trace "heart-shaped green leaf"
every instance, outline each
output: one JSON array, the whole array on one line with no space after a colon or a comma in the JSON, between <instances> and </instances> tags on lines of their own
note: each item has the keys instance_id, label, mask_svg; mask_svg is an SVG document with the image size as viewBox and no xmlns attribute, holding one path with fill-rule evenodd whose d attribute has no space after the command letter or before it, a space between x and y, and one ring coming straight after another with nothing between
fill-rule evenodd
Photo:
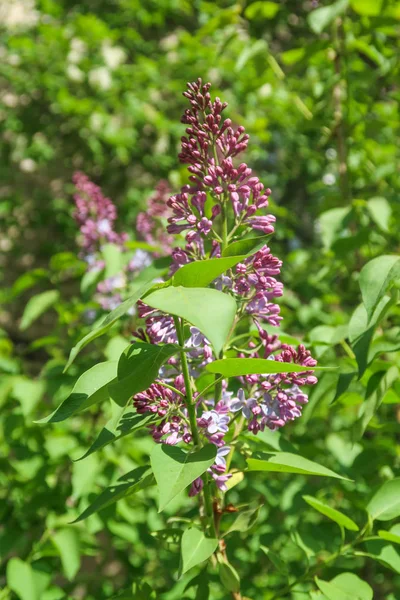
<instances>
[{"instance_id":1,"label":"heart-shaped green leaf","mask_svg":"<svg viewBox=\"0 0 400 600\"><path fill-rule=\"evenodd\" d=\"M159 495L159 513L168 505L171 500L191 484L195 479L199 477L214 463L216 455L217 449L214 444L208 444L196 452L187 453L175 446L171 446L164 444L158 444L154 448L151 454L151 464L157 484Z\"/></svg>"},{"instance_id":2,"label":"heart-shaped green leaf","mask_svg":"<svg viewBox=\"0 0 400 600\"><path fill-rule=\"evenodd\" d=\"M232 296L213 289L203 288L168 287L156 291L148 295L145 300L148 305L162 311L182 318L199 329L211 343L216 354L220 353L226 342L232 327L236 312L236 303Z\"/></svg>"},{"instance_id":3,"label":"heart-shaped green leaf","mask_svg":"<svg viewBox=\"0 0 400 600\"><path fill-rule=\"evenodd\" d=\"M215 551L218 545L218 540L214 538L206 538L203 532L194 527L185 530L182 536L181 543L181 552L180 577L192 568L208 559Z\"/></svg>"}]
</instances>

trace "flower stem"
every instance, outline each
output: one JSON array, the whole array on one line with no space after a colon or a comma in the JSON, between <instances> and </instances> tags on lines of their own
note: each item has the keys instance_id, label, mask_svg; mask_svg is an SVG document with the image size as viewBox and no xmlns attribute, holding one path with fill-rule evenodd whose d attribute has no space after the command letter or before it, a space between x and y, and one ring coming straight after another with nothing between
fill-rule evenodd
<instances>
[{"instance_id":1,"label":"flower stem","mask_svg":"<svg viewBox=\"0 0 400 600\"><path fill-rule=\"evenodd\" d=\"M184 339L183 326L181 320L177 317L173 316L179 344L182 349L180 353L181 356L182 372L184 380L186 393L185 403L188 413L193 441L196 447L200 445L200 441L197 424L195 403L193 401L193 397L190 377L187 358L184 348Z\"/></svg>"},{"instance_id":2,"label":"flower stem","mask_svg":"<svg viewBox=\"0 0 400 600\"><path fill-rule=\"evenodd\" d=\"M189 417L191 433L196 448L202 446L197 425L196 409L196 405L193 399L192 389L187 358L184 348L184 341L183 322L179 318L174 316L174 321L179 344L182 349L180 353L181 357L182 369L186 392L185 403ZM203 491L205 512L207 516L210 530L212 537L217 537L215 526L212 498L209 479L206 472L202 477L204 484Z\"/></svg>"}]
</instances>

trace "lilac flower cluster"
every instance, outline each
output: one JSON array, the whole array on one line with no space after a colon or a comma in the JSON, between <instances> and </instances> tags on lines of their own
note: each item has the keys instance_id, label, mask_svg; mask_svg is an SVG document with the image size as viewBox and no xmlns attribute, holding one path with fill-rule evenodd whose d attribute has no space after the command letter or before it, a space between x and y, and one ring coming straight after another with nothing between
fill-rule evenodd
<instances>
[{"instance_id":1,"label":"lilac flower cluster","mask_svg":"<svg viewBox=\"0 0 400 600\"><path fill-rule=\"evenodd\" d=\"M81 244L86 256L90 255L98 250L100 246L106 243L111 243L123 245L127 238L127 233L118 234L114 229L114 225L117 218L117 211L115 206L111 200L103 195L100 187L95 184L82 172L76 172L72 178L76 188L76 193L74 197L76 208L74 213L74 217L80 227L81 236Z\"/></svg>"},{"instance_id":2,"label":"lilac flower cluster","mask_svg":"<svg viewBox=\"0 0 400 600\"><path fill-rule=\"evenodd\" d=\"M113 310L121 303L129 283L137 274L152 263L153 258L170 253L173 240L165 230L164 223L170 212L166 202L169 195L169 188L167 182L161 181L148 201L148 210L138 215L136 225L136 230L145 242L157 248L154 253L138 248L126 264L122 272L100 281L97 286L95 299L103 310ZM84 173L76 172L72 178L77 191L74 197L76 208L73 216L79 226L81 235L79 241L82 251L81 255L88 265L88 270L101 272L105 266L101 253L102 247L108 243L116 244L122 253L127 253L126 243L129 238L128 233L117 233L114 228L117 217L117 210L114 203L103 195L101 188L92 182Z\"/></svg>"},{"instance_id":3,"label":"lilac flower cluster","mask_svg":"<svg viewBox=\"0 0 400 600\"><path fill-rule=\"evenodd\" d=\"M181 162L188 165L190 184L183 186L180 193L171 197L168 203L174 214L169 218L168 232L176 234L187 230L186 239L189 244L194 242L199 244L202 237L207 238L212 233L215 220L223 211L226 215L226 201L232 206L233 224L235 228L243 225L267 234L273 233L275 219L274 215L256 215L257 211L266 208L271 191L264 186L245 163L234 166L232 159L247 149L249 137L242 126L234 130L230 119L222 120L222 113L228 105L217 98L213 102L209 92L210 84L204 84L199 80L188 85L188 91L184 93L192 106L185 111L182 122L188 125L186 132L187 136L182 137L182 148L179 158ZM210 211L206 213L205 203L209 193L215 202Z\"/></svg>"},{"instance_id":4,"label":"lilac flower cluster","mask_svg":"<svg viewBox=\"0 0 400 600\"><path fill-rule=\"evenodd\" d=\"M275 217L265 213L271 191L266 189L245 163L235 164L237 156L246 150L249 138L243 127L234 128L230 119L223 119L222 114L226 107L218 98L212 101L209 92L210 86L199 81L189 84L185 95L190 104L182 119L187 126L179 157L181 162L188 165L190 183L165 201L170 211L167 230L169 235L184 236L185 246L178 245L171 252L172 261L171 274L192 261L220 257L227 243L240 239L253 230L268 235L274 231ZM227 388L227 381L222 382L222 395L216 388L213 400L207 394L195 393L197 431L202 443L213 443L217 448L217 457L209 472L218 487L224 491L231 475L228 471L230 449L228 433L233 420L255 434L267 428L274 430L299 417L308 397L299 386L316 384L317 380L312 371L293 373L251 375L239 378L242 386L235 396ZM239 357L248 356L313 368L317 364L303 345L296 349L280 342L277 335L272 335L265 330L266 326L278 327L282 319L276 299L283 295L283 284L278 280L282 264L266 244L213 283L215 288L234 297L238 306L235 325L245 319L256 328L249 336L248 348L236 348ZM133 401L138 412L155 416L150 427L154 440L170 444L193 443L185 401L185 389L178 359L174 357L160 370L159 379L149 389L135 396ZM144 320L144 326L133 335L150 343L178 343L173 318L149 307L143 302L138 303L138 316ZM205 364L213 359L211 346L201 333L192 326L185 342L190 374L195 379ZM152 215L143 213L140 226L142 235L146 235ZM200 477L191 485L190 496L202 491L203 481Z\"/></svg>"}]
</instances>

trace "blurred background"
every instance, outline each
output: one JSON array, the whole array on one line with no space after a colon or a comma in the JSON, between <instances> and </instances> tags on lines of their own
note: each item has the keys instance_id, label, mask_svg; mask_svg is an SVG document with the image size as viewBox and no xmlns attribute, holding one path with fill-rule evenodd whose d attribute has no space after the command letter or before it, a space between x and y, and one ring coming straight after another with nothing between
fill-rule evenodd
<instances>
[{"instance_id":1,"label":"blurred background","mask_svg":"<svg viewBox=\"0 0 400 600\"><path fill-rule=\"evenodd\" d=\"M358 272L373 257L399 252L400 181L399 162L400 2L392 0L282 1L131 0L0 0L0 323L0 428L1 467L0 544L2 599L40 600L110 598L133 581L131 576L149 579L165 600L182 599L183 589L174 587L172 577L175 554L147 531L164 525L153 504L126 501L74 528L66 525L99 486L134 467L149 450L149 439L126 442L74 464L70 459L82 454L104 419L96 410L68 425L40 427L32 422L48 413L64 397L79 373L115 350L103 340L66 375L60 375L71 347L89 328L88 311L104 314L80 285L86 267L79 254L78 227L73 218L73 172L83 170L114 202L118 211L118 228L135 240L135 219L161 179L175 192L188 178L177 157L184 128L179 119L187 103L182 96L186 83L200 77L212 83L212 93L230 104L225 114L237 125L244 125L251 138L246 160L271 192L271 212L277 216L276 234L271 242L272 251L284 261L282 276L287 291L282 301L285 329L305 340L325 360L350 360L341 332L360 301ZM332 413L327 407L336 390L336 379L329 376L316 388L313 405L292 435L307 436L310 419L319 442L309 453L333 451L332 467L351 468L349 437L338 433L352 425L354 397ZM359 454L366 452L360 491L372 489L381 470L394 468L398 455L398 428L389 442L382 437L358 446ZM396 576L377 567L370 569L378 598L396 598ZM262 599L263 575L252 549L244 550L249 566L249 596ZM21 328L21 317L30 298L51 290L57 291L29 314ZM284 504L293 524L296 519L295 486ZM279 482L268 492L261 482L246 493L278 496ZM21 590L16 579L32 582ZM7 572L10 557L20 560ZM270 513L281 508L271 499ZM386 418L396 424L396 412Z\"/></svg>"}]
</instances>

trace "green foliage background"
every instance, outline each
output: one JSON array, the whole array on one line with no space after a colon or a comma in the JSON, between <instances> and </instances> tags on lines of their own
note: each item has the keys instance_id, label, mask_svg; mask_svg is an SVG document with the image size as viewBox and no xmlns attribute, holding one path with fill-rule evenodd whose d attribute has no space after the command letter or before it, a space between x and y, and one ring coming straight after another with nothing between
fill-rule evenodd
<instances>
[{"instance_id":1,"label":"green foliage background","mask_svg":"<svg viewBox=\"0 0 400 600\"><path fill-rule=\"evenodd\" d=\"M83 319L93 302L78 290L85 266L77 257L76 228L72 214L72 174L77 168L89 174L118 205L121 229L133 230L135 216L158 181L165 178L175 190L186 177L177 160L186 82L200 77L213 83L213 93L229 102L229 117L251 134L247 162L273 192L271 206L278 223L270 247L285 262L282 273L286 291L281 303L286 332L305 341L323 365L336 365L339 370L322 376L301 419L278 436L262 436L248 441L264 448L297 451L354 481L346 482L290 475L254 473L230 493L232 503L262 502L260 519L248 534L232 533L231 560L240 572L245 597L268 600L284 585L286 567L292 575L302 575L306 564L321 565L316 575L326 581L343 571L356 573L374 588L374 598L394 600L400 597L400 552L394 546L375 541L359 555L329 563L329 556L341 546L341 530L301 499L309 494L348 514L361 528L368 518L364 508L378 487L399 474L400 388L397 369L400 363L399 309L395 296L362 342L356 310L361 301L359 275L363 266L375 257L399 254L399 127L400 3L392 0L284 1L89 0L78 2L63 0L19 0L0 6L0 140L1 290L0 345L0 501L0 598L28 600L107 599L138 582L147 582L161 599L195 598L195 587L183 592L191 575L177 582L179 554L175 524L167 521L180 507L188 519L193 509L182 495L162 515L157 514L154 489L126 498L74 526L69 525L104 487L145 461L153 445L151 438L135 434L77 463L108 417L96 407L70 422L46 426L34 424L66 397L80 373L99 361L118 356L130 330L129 320L113 331L108 343L97 340L66 375L61 374L72 345L91 329ZM21 314L30 297L47 290L56 290L41 318L21 326ZM321 599L327 597L308 581L281 597ZM216 581L212 582L212 599L225 598ZM150 591L142 590L125 597L150 598Z\"/></svg>"}]
</instances>

